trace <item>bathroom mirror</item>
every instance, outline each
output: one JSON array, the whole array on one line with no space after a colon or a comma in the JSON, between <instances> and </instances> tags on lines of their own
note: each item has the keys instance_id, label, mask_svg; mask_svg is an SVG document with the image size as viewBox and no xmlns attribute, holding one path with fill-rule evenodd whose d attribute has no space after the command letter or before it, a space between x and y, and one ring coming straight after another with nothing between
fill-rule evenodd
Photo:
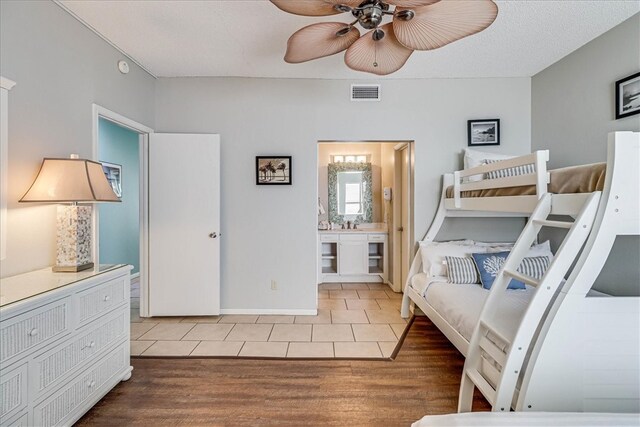
<instances>
[{"instance_id":1,"label":"bathroom mirror","mask_svg":"<svg viewBox=\"0 0 640 427\"><path fill-rule=\"evenodd\" d=\"M370 223L372 219L372 182L371 163L330 163L328 166L328 189L329 221L339 224L349 221L360 223Z\"/></svg>"}]
</instances>

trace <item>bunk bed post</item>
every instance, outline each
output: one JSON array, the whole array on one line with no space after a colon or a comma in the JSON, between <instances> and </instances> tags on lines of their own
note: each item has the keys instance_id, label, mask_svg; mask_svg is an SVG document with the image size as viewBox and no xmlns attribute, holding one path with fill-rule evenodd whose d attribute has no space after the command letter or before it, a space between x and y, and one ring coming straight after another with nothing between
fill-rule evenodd
<instances>
[{"instance_id":1,"label":"bunk bed post","mask_svg":"<svg viewBox=\"0 0 640 427\"><path fill-rule=\"evenodd\" d=\"M547 191L547 187L550 181L550 177L547 171L547 163L549 159L549 150L539 150L535 152L536 157L535 160L536 182L536 194L539 200Z\"/></svg>"}]
</instances>

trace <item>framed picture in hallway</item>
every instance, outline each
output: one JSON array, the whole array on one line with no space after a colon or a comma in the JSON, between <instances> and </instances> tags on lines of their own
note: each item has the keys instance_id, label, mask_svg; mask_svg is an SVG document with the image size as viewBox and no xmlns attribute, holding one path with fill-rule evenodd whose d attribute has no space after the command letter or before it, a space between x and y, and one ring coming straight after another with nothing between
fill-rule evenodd
<instances>
[{"instance_id":1,"label":"framed picture in hallway","mask_svg":"<svg viewBox=\"0 0 640 427\"><path fill-rule=\"evenodd\" d=\"M481 120L468 120L468 146L500 145L500 119L483 119Z\"/></svg>"},{"instance_id":2,"label":"framed picture in hallway","mask_svg":"<svg viewBox=\"0 0 640 427\"><path fill-rule=\"evenodd\" d=\"M640 72L639 72L620 80L615 83L616 101L616 119L619 119L634 115L640 114Z\"/></svg>"},{"instance_id":3,"label":"framed picture in hallway","mask_svg":"<svg viewBox=\"0 0 640 427\"><path fill-rule=\"evenodd\" d=\"M292 185L292 160L291 156L256 156L256 185Z\"/></svg>"},{"instance_id":4,"label":"framed picture in hallway","mask_svg":"<svg viewBox=\"0 0 640 427\"><path fill-rule=\"evenodd\" d=\"M115 194L121 199L122 197L122 166L120 165L107 162L100 162L102 165L103 171L105 175Z\"/></svg>"}]
</instances>

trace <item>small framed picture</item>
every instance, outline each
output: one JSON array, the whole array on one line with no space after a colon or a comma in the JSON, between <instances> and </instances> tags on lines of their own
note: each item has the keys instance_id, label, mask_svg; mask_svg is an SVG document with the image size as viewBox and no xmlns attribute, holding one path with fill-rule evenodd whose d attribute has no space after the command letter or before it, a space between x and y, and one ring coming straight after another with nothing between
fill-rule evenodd
<instances>
[{"instance_id":1,"label":"small framed picture","mask_svg":"<svg viewBox=\"0 0 640 427\"><path fill-rule=\"evenodd\" d=\"M292 185L292 160L291 156L256 156L256 185Z\"/></svg>"},{"instance_id":2,"label":"small framed picture","mask_svg":"<svg viewBox=\"0 0 640 427\"><path fill-rule=\"evenodd\" d=\"M639 72L617 81L615 84L616 110L616 120L634 115L640 114L640 72Z\"/></svg>"},{"instance_id":3,"label":"small framed picture","mask_svg":"<svg viewBox=\"0 0 640 427\"><path fill-rule=\"evenodd\" d=\"M102 165L103 171L115 194L120 198L122 198L122 167L121 165L105 162L100 162Z\"/></svg>"},{"instance_id":4,"label":"small framed picture","mask_svg":"<svg viewBox=\"0 0 640 427\"><path fill-rule=\"evenodd\" d=\"M483 119L481 120L468 120L468 146L475 146L498 145L500 144L500 119Z\"/></svg>"}]
</instances>

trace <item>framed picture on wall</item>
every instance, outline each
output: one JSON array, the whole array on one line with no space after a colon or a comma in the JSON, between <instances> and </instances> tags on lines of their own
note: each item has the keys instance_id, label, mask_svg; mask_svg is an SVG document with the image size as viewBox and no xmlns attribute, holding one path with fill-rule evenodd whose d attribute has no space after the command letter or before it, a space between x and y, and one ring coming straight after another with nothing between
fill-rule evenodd
<instances>
[{"instance_id":1,"label":"framed picture on wall","mask_svg":"<svg viewBox=\"0 0 640 427\"><path fill-rule=\"evenodd\" d=\"M120 198L122 198L122 166L120 165L107 162L100 162L102 165L103 171L115 194Z\"/></svg>"},{"instance_id":2,"label":"framed picture on wall","mask_svg":"<svg viewBox=\"0 0 640 427\"><path fill-rule=\"evenodd\" d=\"M475 146L498 145L500 144L500 119L481 119L479 120L468 120L468 146Z\"/></svg>"},{"instance_id":3,"label":"framed picture on wall","mask_svg":"<svg viewBox=\"0 0 640 427\"><path fill-rule=\"evenodd\" d=\"M291 156L256 156L256 185L292 185L292 160Z\"/></svg>"},{"instance_id":4,"label":"framed picture on wall","mask_svg":"<svg viewBox=\"0 0 640 427\"><path fill-rule=\"evenodd\" d=\"M619 119L638 114L640 114L640 72L639 72L617 81L615 84L616 100L616 119Z\"/></svg>"}]
</instances>

